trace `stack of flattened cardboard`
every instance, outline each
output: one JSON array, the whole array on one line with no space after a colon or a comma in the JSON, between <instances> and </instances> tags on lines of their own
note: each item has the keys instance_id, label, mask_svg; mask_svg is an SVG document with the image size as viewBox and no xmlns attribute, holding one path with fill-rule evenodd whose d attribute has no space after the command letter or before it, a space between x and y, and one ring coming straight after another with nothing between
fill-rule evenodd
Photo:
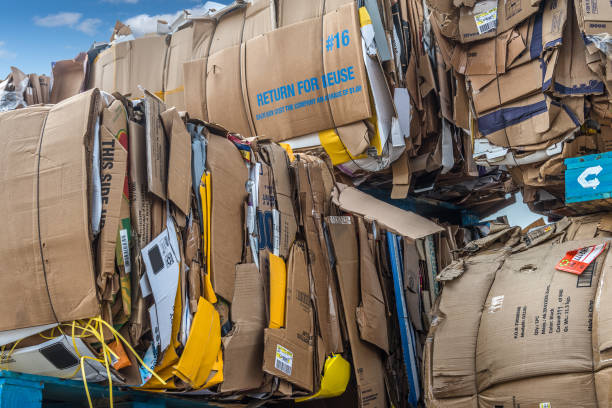
<instances>
[{"instance_id":1,"label":"stack of flattened cardboard","mask_svg":"<svg viewBox=\"0 0 612 408\"><path fill-rule=\"evenodd\" d=\"M325 160L297 153L270 140L244 138L217 125L184 117L148 90L136 101L94 89L71 97L55 105L33 106L0 114L3 173L0 183L6 193L0 203L7 231L0 246L0 258L7 266L0 300L3 310L16 310L0 319L1 360L3 369L68 378L78 377L83 364L86 380L130 385L142 389L233 401L324 398L342 395L353 377L348 397L358 406L406 406L421 399L420 371L424 339L429 326L428 314L438 294L437 271L452 261L460 231L442 227L416 214L392 206L354 188L337 183Z\"/></svg>"},{"instance_id":2,"label":"stack of flattened cardboard","mask_svg":"<svg viewBox=\"0 0 612 408\"><path fill-rule=\"evenodd\" d=\"M27 75L15 67L11 67L11 72L6 79L0 82L0 112L4 112L20 108L31 105L49 103L50 99L50 77L43 75L31 74Z\"/></svg>"},{"instance_id":3,"label":"stack of flattened cardboard","mask_svg":"<svg viewBox=\"0 0 612 408\"><path fill-rule=\"evenodd\" d=\"M610 236L610 215L606 213L563 220L531 230L522 236L519 228L504 228L484 239L466 245L462 258L440 273L439 278L444 281L444 287L433 313L433 323L426 343L424 379L427 405L433 407L563 406L601 407L610 406L609 323Z\"/></svg>"},{"instance_id":4,"label":"stack of flattened cardboard","mask_svg":"<svg viewBox=\"0 0 612 408\"><path fill-rule=\"evenodd\" d=\"M428 0L432 12L430 20L444 65L457 82L462 101L470 107L464 111L464 128L469 130L474 141L473 155L478 165L489 167L501 166L509 172L515 185L522 189L524 200L533 211L557 217L574 212L564 205L564 159L609 150L606 140L610 133L609 106L611 84L609 73L610 66L609 29L611 15L608 3L548 0L537 2L516 1L500 4L496 1L449 2Z\"/></svg>"},{"instance_id":5,"label":"stack of flattened cardboard","mask_svg":"<svg viewBox=\"0 0 612 408\"><path fill-rule=\"evenodd\" d=\"M469 98L465 88L465 72L455 76L447 54L453 49L447 38L438 39L438 25L430 23L428 8L418 0L387 1L319 0L304 3L288 0L255 0L250 2L237 2L221 10L201 16L182 16L167 29L134 39L126 25L118 24L108 45L93 47L89 52L88 86L138 99L142 96L141 86L151 90L168 104L188 113L191 118L217 123L246 137L254 136L287 142L297 152L328 156L339 176L348 184L364 184L388 190L393 198L404 198L410 193L453 203L484 217L513 202L513 193L517 190L508 173L496 166L479 169L473 159L473 142L463 129L470 129ZM531 6L519 15L509 18L510 25L537 11L538 6ZM526 24L522 40L527 41Z\"/></svg>"}]
</instances>

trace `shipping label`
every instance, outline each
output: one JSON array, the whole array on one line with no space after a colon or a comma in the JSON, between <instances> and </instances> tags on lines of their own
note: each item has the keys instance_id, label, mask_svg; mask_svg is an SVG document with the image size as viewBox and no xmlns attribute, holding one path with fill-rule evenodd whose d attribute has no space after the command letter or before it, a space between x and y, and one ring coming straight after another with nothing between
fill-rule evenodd
<instances>
[{"instance_id":1,"label":"shipping label","mask_svg":"<svg viewBox=\"0 0 612 408\"><path fill-rule=\"evenodd\" d=\"M293 354L291 351L277 343L276 355L275 360L275 368L287 375L290 376L292 372Z\"/></svg>"},{"instance_id":2,"label":"shipping label","mask_svg":"<svg viewBox=\"0 0 612 408\"><path fill-rule=\"evenodd\" d=\"M497 26L497 7L489 10L478 14L474 15L474 17L477 28L479 34L483 34L490 31L495 30Z\"/></svg>"}]
</instances>

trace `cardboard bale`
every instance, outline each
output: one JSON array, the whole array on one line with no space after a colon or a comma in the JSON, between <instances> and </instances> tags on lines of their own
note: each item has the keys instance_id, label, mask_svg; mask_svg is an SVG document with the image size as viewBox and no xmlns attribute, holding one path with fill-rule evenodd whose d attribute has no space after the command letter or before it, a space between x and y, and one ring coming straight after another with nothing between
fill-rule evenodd
<instances>
[{"instance_id":1,"label":"cardboard bale","mask_svg":"<svg viewBox=\"0 0 612 408\"><path fill-rule=\"evenodd\" d=\"M607 328L607 315L605 303L610 258L607 246L579 276L555 268L569 251L607 242L598 230L602 217L563 219L557 223L534 228L520 238L502 239L495 248L482 245L506 234L503 230L482 240L472 242L466 249L471 254L476 247L481 251L460 260L460 264L442 271L441 277L448 275L434 318L425 349L425 376L426 396L432 407L469 406L466 398L477 396L479 405L493 408L506 405L537 406L543 404L593 407L607 404L607 392L599 389L607 379L605 356L608 346L602 346ZM461 333L466 333L467 348L462 362L455 366L457 354L452 352L451 330L456 340ZM481 287L487 298L479 306L474 302L473 312L466 314L463 308L468 291L472 300L473 287ZM497 266L481 270L491 278L483 281L472 266L474 260L485 260L495 256ZM470 332L463 323L466 316L476 316ZM461 297L461 303L449 308L445 303ZM446 383L435 374L447 371Z\"/></svg>"},{"instance_id":2,"label":"cardboard bale","mask_svg":"<svg viewBox=\"0 0 612 408\"><path fill-rule=\"evenodd\" d=\"M99 314L100 309L95 289L93 251L91 240L90 207L90 176L94 129L101 108L100 91L92 90L68 99L53 107L37 107L0 114L0 122L4 171L0 184L8 199L0 200L3 224L7 230L0 246L0 257L7 268L15 273L3 275L2 298L6 305L12 305L17 312L5 314L0 321L0 330L7 330L91 317Z\"/></svg>"},{"instance_id":3,"label":"cardboard bale","mask_svg":"<svg viewBox=\"0 0 612 408\"><path fill-rule=\"evenodd\" d=\"M371 116L371 111L361 50L358 18L355 5L349 4L327 14L269 32L240 44L231 44L225 49L213 43L207 63L206 93L202 98L216 103L207 103L209 120L233 129L246 136L263 135L277 141L355 122ZM328 52L324 51L321 39L345 31L347 45ZM304 44L308 47L294 47L296 43ZM309 61L297 65L295 61ZM275 64L270 65L269 60L275 60Z\"/></svg>"},{"instance_id":4,"label":"cardboard bale","mask_svg":"<svg viewBox=\"0 0 612 408\"><path fill-rule=\"evenodd\" d=\"M580 276L558 271L554 268L568 251L593 245L602 241L591 241L570 241L559 245L543 244L514 255L506 260L496 275L486 300L478 334L478 342L476 355L477 383L480 391L503 382L542 375L592 371L591 335L593 302L596 285L606 254L595 260L593 269Z\"/></svg>"}]
</instances>

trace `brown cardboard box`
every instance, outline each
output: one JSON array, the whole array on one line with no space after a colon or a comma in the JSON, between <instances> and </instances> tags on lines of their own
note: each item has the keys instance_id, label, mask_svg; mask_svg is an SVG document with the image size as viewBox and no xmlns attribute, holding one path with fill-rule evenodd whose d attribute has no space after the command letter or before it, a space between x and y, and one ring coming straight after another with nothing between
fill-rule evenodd
<instances>
[{"instance_id":1,"label":"brown cardboard box","mask_svg":"<svg viewBox=\"0 0 612 408\"><path fill-rule=\"evenodd\" d=\"M311 302L311 295L306 253L303 242L296 241L292 247L287 265L286 311L285 315L286 327L278 329L265 329L265 345L263 357L263 370L267 373L271 374L289 382L308 392L313 392L313 383L314 377L313 364L314 360L313 339L314 328L313 324L314 318Z\"/></svg>"},{"instance_id":2,"label":"brown cardboard box","mask_svg":"<svg viewBox=\"0 0 612 408\"><path fill-rule=\"evenodd\" d=\"M14 313L5 313L0 320L0 331L92 317L100 313L96 294L89 208L89 177L94 127L101 109L100 91L92 90L68 99L54 106L28 108L0 114L0 139L3 171L0 180L0 188L5 194L6 199L0 201L0 214L5 231L0 240L0 258L5 269L13 272L0 276L0 295L5 303L14 307Z\"/></svg>"},{"instance_id":3,"label":"brown cardboard box","mask_svg":"<svg viewBox=\"0 0 612 408\"><path fill-rule=\"evenodd\" d=\"M242 156L234 144L224 137L212 134L208 137L207 156L207 168L211 173L212 194L211 267L211 279L215 293L227 300L233 298L235 265L241 262L243 246L243 204L247 196L245 187L248 177L247 169Z\"/></svg>"},{"instance_id":4,"label":"brown cardboard box","mask_svg":"<svg viewBox=\"0 0 612 408\"><path fill-rule=\"evenodd\" d=\"M601 36L605 39L605 33L611 34L612 30L612 5L608 2L597 0L575 0L574 2L578 16L578 20L581 30L587 35Z\"/></svg>"},{"instance_id":5,"label":"brown cardboard box","mask_svg":"<svg viewBox=\"0 0 612 408\"><path fill-rule=\"evenodd\" d=\"M362 340L359 335L359 330L356 319L356 312L359 305L359 254L356 229L351 216L339 216L335 217L326 217L334 249L336 261L336 270L350 343L353 360L353 367L357 382L359 403L359 407L386 407L386 396L384 380L384 368L380 351L373 345Z\"/></svg>"},{"instance_id":6,"label":"brown cardboard box","mask_svg":"<svg viewBox=\"0 0 612 408\"><path fill-rule=\"evenodd\" d=\"M162 200L166 200L167 196L168 164L168 139L165 133L160 115L166 110L165 104L157 97L149 91L144 91L144 98L145 128L146 141L147 185L148 191Z\"/></svg>"},{"instance_id":7,"label":"brown cardboard box","mask_svg":"<svg viewBox=\"0 0 612 408\"><path fill-rule=\"evenodd\" d=\"M52 69L53 79L53 87L51 91L50 103L55 104L69 97L76 95L84 90L87 62L87 53L81 53L71 60L66 60L55 62Z\"/></svg>"},{"instance_id":8,"label":"brown cardboard box","mask_svg":"<svg viewBox=\"0 0 612 408\"><path fill-rule=\"evenodd\" d=\"M264 346L264 329L266 325L265 302L262 277L255 264L238 264L236 268L234 295L231 306L231 315L234 326L231 333L223 339L224 351L224 380L219 391L225 392L249 390L258 388L263 382L265 376L262 370Z\"/></svg>"}]
</instances>

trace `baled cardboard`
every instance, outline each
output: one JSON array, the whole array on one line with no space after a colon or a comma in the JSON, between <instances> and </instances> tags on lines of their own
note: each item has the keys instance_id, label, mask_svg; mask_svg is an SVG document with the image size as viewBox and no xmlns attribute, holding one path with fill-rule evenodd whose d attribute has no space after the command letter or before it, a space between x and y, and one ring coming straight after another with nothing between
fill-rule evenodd
<instances>
[{"instance_id":1,"label":"baled cardboard","mask_svg":"<svg viewBox=\"0 0 612 408\"><path fill-rule=\"evenodd\" d=\"M335 252L336 270L345 318L353 360L353 366L357 382L359 403L359 407L386 407L386 394L384 380L384 369L382 359L379 350L374 346L362 340L359 336L359 331L356 316L359 304L359 260L357 232L351 216L342 216L340 217L327 217L326 220L328 224L331 238Z\"/></svg>"},{"instance_id":2,"label":"baled cardboard","mask_svg":"<svg viewBox=\"0 0 612 408\"><path fill-rule=\"evenodd\" d=\"M0 211L5 232L0 240L0 257L5 268L13 273L1 275L1 297L18 312L4 314L0 320L0 331L97 316L100 310L96 295L89 209L89 173L94 129L101 107L99 90L92 90L68 99L52 107L34 107L0 114L0 138L3 170L0 179L1 190L11 199L1 200Z\"/></svg>"},{"instance_id":3,"label":"baled cardboard","mask_svg":"<svg viewBox=\"0 0 612 408\"><path fill-rule=\"evenodd\" d=\"M435 351L432 357L432 393L437 398L468 396L476 394L476 369L474 361L476 350L476 343L480 321L483 312L482 307L488 293L489 288L503 259L499 254L483 255L466 260L462 278L449 281L445 283L444 290L434 314L435 324L435 336L433 340L433 347ZM466 290L470 292L470 298L465 297ZM444 276L445 270L440 275Z\"/></svg>"},{"instance_id":4,"label":"baled cardboard","mask_svg":"<svg viewBox=\"0 0 612 408\"><path fill-rule=\"evenodd\" d=\"M314 332L310 285L306 254L303 242L296 241L292 247L287 264L286 327L277 329L265 329L264 338L263 371L287 381L308 392L313 393L314 372L313 367L314 359L313 336Z\"/></svg>"},{"instance_id":5,"label":"baled cardboard","mask_svg":"<svg viewBox=\"0 0 612 408\"><path fill-rule=\"evenodd\" d=\"M221 392L243 391L257 388L262 385L264 378L264 373L262 369L264 346L264 329L266 325L263 284L262 276L257 269L256 264L238 264L236 268L236 275L233 300L231 306L231 315L234 326L231 333L223 339L224 351L224 381L220 388Z\"/></svg>"},{"instance_id":6,"label":"baled cardboard","mask_svg":"<svg viewBox=\"0 0 612 408\"><path fill-rule=\"evenodd\" d=\"M130 120L129 125L129 157L130 205L132 224L135 235L138 248L142 248L148 244L153 237L152 230L152 203L147 191L146 139L145 132L145 128L136 122Z\"/></svg>"},{"instance_id":7,"label":"baled cardboard","mask_svg":"<svg viewBox=\"0 0 612 408\"><path fill-rule=\"evenodd\" d=\"M361 50L359 26L355 4L349 4L323 16L284 27L251 39L241 46L236 45L214 53L212 49L208 61L206 92L206 99L216 103L207 105L209 120L233 129L246 136L263 135L277 141L355 122L371 116L371 111ZM338 36L339 48L328 42L330 51L325 51L321 35L326 39L341 34L346 33L344 45ZM277 62L270 66L271 59Z\"/></svg>"},{"instance_id":8,"label":"baled cardboard","mask_svg":"<svg viewBox=\"0 0 612 408\"><path fill-rule=\"evenodd\" d=\"M211 278L215 293L226 299L233 299L234 285L235 265L241 262L243 243L243 204L247 196L245 187L248 177L247 169L241 154L232 142L221 136L211 134L208 139L207 156L207 169L211 172L212 195L211 258Z\"/></svg>"},{"instance_id":9,"label":"baled cardboard","mask_svg":"<svg viewBox=\"0 0 612 408\"><path fill-rule=\"evenodd\" d=\"M594 267L587 273L579 276L555 270L555 266L564 256L567 251L592 245L591 241L570 241L559 245L543 244L508 258L497 274L484 305L484 312L480 321L476 358L477 382L480 391L496 384L534 376L578 372L588 372L592 370L592 360L591 335L593 300L600 271L605 264L603 256L594 262Z\"/></svg>"}]
</instances>

